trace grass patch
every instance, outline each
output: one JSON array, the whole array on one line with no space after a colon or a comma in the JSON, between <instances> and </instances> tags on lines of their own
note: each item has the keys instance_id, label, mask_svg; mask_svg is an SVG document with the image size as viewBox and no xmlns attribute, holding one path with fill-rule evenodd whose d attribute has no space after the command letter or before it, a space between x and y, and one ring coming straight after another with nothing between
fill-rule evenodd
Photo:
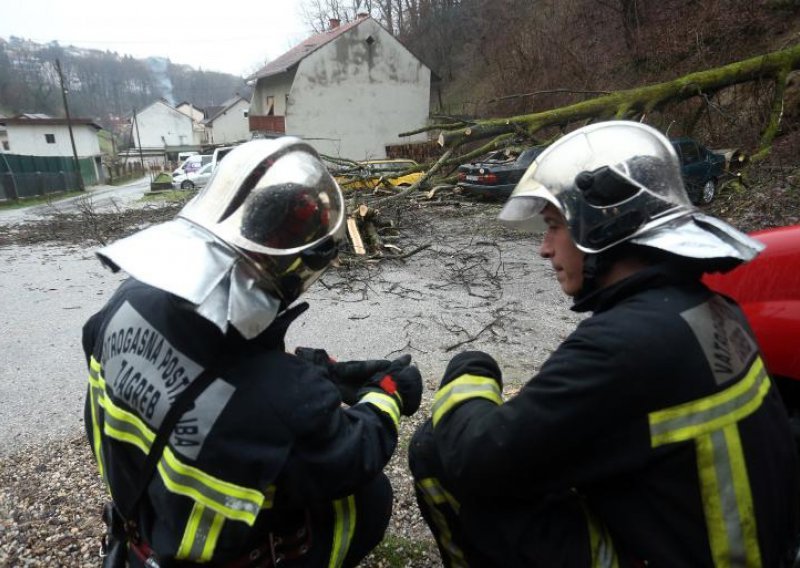
<instances>
[{"instance_id":1,"label":"grass patch","mask_svg":"<svg viewBox=\"0 0 800 568\"><path fill-rule=\"evenodd\" d=\"M53 203L64 199L88 193L84 191L76 190L60 193L56 193L48 194L44 196L40 196L21 198L15 201L13 200L8 200L0 202L0 210L6 210L23 208L36 205Z\"/></svg>"},{"instance_id":2,"label":"grass patch","mask_svg":"<svg viewBox=\"0 0 800 568\"><path fill-rule=\"evenodd\" d=\"M365 560L363 566L373 568L404 568L410 566L424 566L433 558L439 558L434 544L426 542L421 542L387 534L384 539Z\"/></svg>"},{"instance_id":3,"label":"grass patch","mask_svg":"<svg viewBox=\"0 0 800 568\"><path fill-rule=\"evenodd\" d=\"M197 192L193 190L183 190L177 189L175 190L151 191L144 194L140 201L147 202L183 203L186 202L193 197Z\"/></svg>"}]
</instances>

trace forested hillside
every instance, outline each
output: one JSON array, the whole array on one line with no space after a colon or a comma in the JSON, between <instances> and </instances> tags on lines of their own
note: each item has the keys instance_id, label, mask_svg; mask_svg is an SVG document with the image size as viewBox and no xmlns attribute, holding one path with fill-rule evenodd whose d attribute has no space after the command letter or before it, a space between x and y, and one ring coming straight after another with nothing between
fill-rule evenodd
<instances>
[{"instance_id":1,"label":"forested hillside","mask_svg":"<svg viewBox=\"0 0 800 568\"><path fill-rule=\"evenodd\" d=\"M0 112L9 115L20 113L43 113L55 116L64 116L55 61L59 59L69 93L70 114L77 117L91 118L110 130L117 119L131 115L133 109L141 109L161 97L175 104L186 101L201 107L220 105L238 93L249 97L243 78L221 73L197 70L185 65L175 65L165 58L137 59L111 52L60 46L56 43L41 45L12 36L9 40L0 39Z\"/></svg>"},{"instance_id":2,"label":"forested hillside","mask_svg":"<svg viewBox=\"0 0 800 568\"><path fill-rule=\"evenodd\" d=\"M362 0L350 0L363 6L368 3L378 19L391 13L392 27L402 40L435 70L442 80L442 110L443 114L485 118L536 112L577 102L612 91L675 79L690 72L715 67L800 43L800 2L793 0L472 0ZM696 100L664 110L658 125L677 135L692 131L713 146L755 147L769 114L774 85L771 80L702 95L702 109ZM798 128L800 104L795 80L788 81L782 127L783 144ZM348 3L344 0L328 0L326 9ZM407 8L400 19L396 8L401 5Z\"/></svg>"}]
</instances>

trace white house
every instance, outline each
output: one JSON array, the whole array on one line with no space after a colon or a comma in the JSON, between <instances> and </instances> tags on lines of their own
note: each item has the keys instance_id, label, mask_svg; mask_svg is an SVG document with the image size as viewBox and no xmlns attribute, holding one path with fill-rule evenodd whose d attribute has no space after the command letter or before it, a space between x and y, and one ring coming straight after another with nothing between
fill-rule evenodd
<instances>
[{"instance_id":1,"label":"white house","mask_svg":"<svg viewBox=\"0 0 800 568\"><path fill-rule=\"evenodd\" d=\"M324 154L356 160L386 157L386 145L427 141L425 133L402 138L397 134L426 125L429 114L431 94L431 70L373 18L361 14L357 20L343 25L332 19L329 31L314 35L268 64L249 79L256 83L249 113L250 130L264 136L288 134L303 137Z\"/></svg>"},{"instance_id":2,"label":"white house","mask_svg":"<svg viewBox=\"0 0 800 568\"><path fill-rule=\"evenodd\" d=\"M0 118L0 138L2 138L2 151L11 154L42 157L74 157L70 134L70 124L77 154L79 159L89 159L94 169L94 180L102 181L104 177L102 166L102 154L97 133L103 128L88 118L72 118L69 122L65 119L52 117L42 114L22 114L14 117Z\"/></svg>"},{"instance_id":3,"label":"white house","mask_svg":"<svg viewBox=\"0 0 800 568\"><path fill-rule=\"evenodd\" d=\"M7 144L3 145L4 151L14 154L36 156L74 156L69 130L69 125L66 119L48 117L44 115L21 115L16 117L0 119L0 129L6 129L5 137ZM102 128L90 119L74 118L70 120L75 144L75 149L79 158L97 157L101 155L98 133Z\"/></svg>"},{"instance_id":4,"label":"white house","mask_svg":"<svg viewBox=\"0 0 800 568\"><path fill-rule=\"evenodd\" d=\"M247 140L251 138L249 127L248 115L250 103L241 96L237 95L224 103L214 115L203 121L206 131L206 141L210 144L230 144Z\"/></svg>"},{"instance_id":5,"label":"white house","mask_svg":"<svg viewBox=\"0 0 800 568\"><path fill-rule=\"evenodd\" d=\"M204 114L203 109L197 107L189 102L185 101L178 104L175 108L180 112L192 118L196 123L202 122L205 117Z\"/></svg>"},{"instance_id":6,"label":"white house","mask_svg":"<svg viewBox=\"0 0 800 568\"><path fill-rule=\"evenodd\" d=\"M141 111L131 118L133 144L137 153L141 147L143 154L152 156L157 155L163 156L174 153L186 151L199 151L203 142L200 131L195 129L193 119L170 105L163 99L159 99Z\"/></svg>"}]
</instances>

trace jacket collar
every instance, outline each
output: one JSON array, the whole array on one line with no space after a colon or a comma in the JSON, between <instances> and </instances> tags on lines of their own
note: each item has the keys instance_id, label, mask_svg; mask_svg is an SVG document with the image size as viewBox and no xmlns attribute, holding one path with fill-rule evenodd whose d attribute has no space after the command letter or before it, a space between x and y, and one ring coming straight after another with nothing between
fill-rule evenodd
<instances>
[{"instance_id":1,"label":"jacket collar","mask_svg":"<svg viewBox=\"0 0 800 568\"><path fill-rule=\"evenodd\" d=\"M700 277L697 271L676 263L661 263L643 269L609 286L594 291L576 300L571 308L574 312L601 312L609 309L621 301L642 291L667 285L697 283Z\"/></svg>"}]
</instances>

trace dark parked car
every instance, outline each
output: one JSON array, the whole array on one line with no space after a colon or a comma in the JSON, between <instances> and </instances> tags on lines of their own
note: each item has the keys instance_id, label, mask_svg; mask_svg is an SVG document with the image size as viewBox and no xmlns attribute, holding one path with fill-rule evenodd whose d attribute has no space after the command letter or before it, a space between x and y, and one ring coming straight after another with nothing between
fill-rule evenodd
<instances>
[{"instance_id":1,"label":"dark parked car","mask_svg":"<svg viewBox=\"0 0 800 568\"><path fill-rule=\"evenodd\" d=\"M682 173L688 196L693 203L704 205L710 203L716 194L718 182L726 170L726 160L725 156L714 152L690 138L684 137L671 139L671 141L680 159Z\"/></svg>"},{"instance_id":2,"label":"dark parked car","mask_svg":"<svg viewBox=\"0 0 800 568\"><path fill-rule=\"evenodd\" d=\"M534 159L543 151L543 147L531 147L526 149L512 148L496 151L484 156L478 161L460 165L457 172L458 176L457 185L469 193L488 197L503 198L508 197Z\"/></svg>"}]
</instances>

